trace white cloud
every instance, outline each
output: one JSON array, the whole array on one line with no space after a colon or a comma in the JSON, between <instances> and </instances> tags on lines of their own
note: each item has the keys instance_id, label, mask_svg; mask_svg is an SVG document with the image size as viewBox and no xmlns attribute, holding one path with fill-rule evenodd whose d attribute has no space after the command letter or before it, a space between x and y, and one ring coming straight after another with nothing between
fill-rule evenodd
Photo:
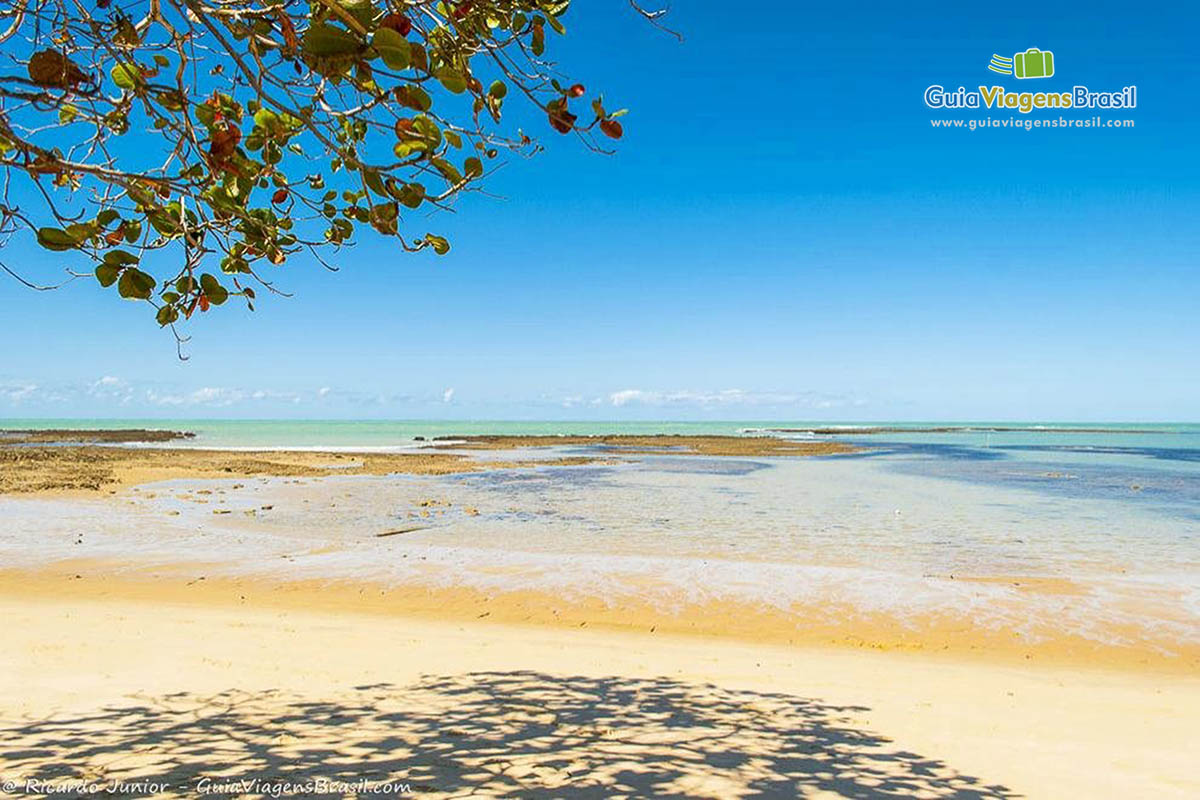
<instances>
[{"instance_id":1,"label":"white cloud","mask_svg":"<svg viewBox=\"0 0 1200 800\"><path fill-rule=\"evenodd\" d=\"M649 393L641 390L627 389L610 394L609 399L612 405L617 406L623 406L633 402L637 402L642 401L654 393Z\"/></svg>"},{"instance_id":2,"label":"white cloud","mask_svg":"<svg viewBox=\"0 0 1200 800\"><path fill-rule=\"evenodd\" d=\"M96 379L62 383L51 386L23 378L0 379L0 405L32 408L50 405L74 406L74 413L102 413L104 409L121 408L219 409L237 406L249 408L278 406L283 404L299 406L326 402L374 407L418 402L414 396L342 389L328 386L292 391L250 387L224 386L205 386L197 388L147 381L128 380L115 375L105 375ZM420 402L439 397L447 404L454 398L453 388L443 392L423 395Z\"/></svg>"},{"instance_id":3,"label":"white cloud","mask_svg":"<svg viewBox=\"0 0 1200 800\"><path fill-rule=\"evenodd\" d=\"M451 387L446 389L445 389L442 395L442 403L450 403L453 399L455 395L455 389Z\"/></svg>"},{"instance_id":4,"label":"white cloud","mask_svg":"<svg viewBox=\"0 0 1200 800\"><path fill-rule=\"evenodd\" d=\"M0 398L3 398L9 402L15 404L32 397L38 392L39 385L31 383L5 383L0 385Z\"/></svg>"},{"instance_id":5,"label":"white cloud","mask_svg":"<svg viewBox=\"0 0 1200 800\"><path fill-rule=\"evenodd\" d=\"M174 393L163 394L151 389L146 390L145 394L146 400L155 405L175 407L186 406L225 407L232 405L247 398L248 394L244 390L219 387L204 387L190 392L178 394Z\"/></svg>"},{"instance_id":6,"label":"white cloud","mask_svg":"<svg viewBox=\"0 0 1200 800\"><path fill-rule=\"evenodd\" d=\"M615 407L622 407L635 405L661 407L699 407L704 408L738 406L794 406L808 408L830 408L861 404L851 398L807 392L799 393L768 391L750 391L736 388L712 391L679 390L671 391L625 389L608 394L608 403Z\"/></svg>"},{"instance_id":7,"label":"white cloud","mask_svg":"<svg viewBox=\"0 0 1200 800\"><path fill-rule=\"evenodd\" d=\"M87 386L85 392L89 397L101 400L116 402L122 405L128 405L134 398L134 391L130 384L122 378L109 375L100 378Z\"/></svg>"}]
</instances>

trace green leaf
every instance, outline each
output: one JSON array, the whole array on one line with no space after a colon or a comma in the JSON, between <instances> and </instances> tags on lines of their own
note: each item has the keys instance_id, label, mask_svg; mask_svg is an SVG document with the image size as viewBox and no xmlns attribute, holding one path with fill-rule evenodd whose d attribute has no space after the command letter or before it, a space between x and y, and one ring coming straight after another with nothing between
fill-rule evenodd
<instances>
[{"instance_id":1,"label":"green leaf","mask_svg":"<svg viewBox=\"0 0 1200 800\"><path fill-rule=\"evenodd\" d=\"M425 242L439 255L444 255L450 251L450 243L444 238L430 233L425 236Z\"/></svg>"},{"instance_id":2,"label":"green leaf","mask_svg":"<svg viewBox=\"0 0 1200 800\"><path fill-rule=\"evenodd\" d=\"M425 187L419 183L409 183L402 188L397 199L407 207L412 208L418 208L425 199Z\"/></svg>"},{"instance_id":3,"label":"green leaf","mask_svg":"<svg viewBox=\"0 0 1200 800\"><path fill-rule=\"evenodd\" d=\"M380 28L373 34L372 45L389 68L398 71L406 69L411 65L411 48L409 42L396 31L389 28Z\"/></svg>"},{"instance_id":4,"label":"green leaf","mask_svg":"<svg viewBox=\"0 0 1200 800\"><path fill-rule=\"evenodd\" d=\"M212 130L215 123L216 109L212 106L205 103L203 104L197 104L194 109L195 116L207 129Z\"/></svg>"},{"instance_id":5,"label":"green leaf","mask_svg":"<svg viewBox=\"0 0 1200 800\"><path fill-rule=\"evenodd\" d=\"M279 120L278 115L272 110L265 108L260 108L253 116L255 124L271 131Z\"/></svg>"},{"instance_id":6,"label":"green leaf","mask_svg":"<svg viewBox=\"0 0 1200 800\"><path fill-rule=\"evenodd\" d=\"M341 28L323 22L319 22L311 25L304 35L302 43L302 48L306 54L318 57L332 57L348 55L358 52L361 48L361 42L356 36Z\"/></svg>"},{"instance_id":7,"label":"green leaf","mask_svg":"<svg viewBox=\"0 0 1200 800\"><path fill-rule=\"evenodd\" d=\"M156 231L165 236L170 237L178 235L179 231L179 226L175 218L160 210L149 212L147 218Z\"/></svg>"},{"instance_id":8,"label":"green leaf","mask_svg":"<svg viewBox=\"0 0 1200 800\"><path fill-rule=\"evenodd\" d=\"M213 275L207 273L201 274L200 283L203 292L213 305L221 305L228 299L228 292Z\"/></svg>"},{"instance_id":9,"label":"green leaf","mask_svg":"<svg viewBox=\"0 0 1200 800\"><path fill-rule=\"evenodd\" d=\"M432 105L432 101L428 93L420 87L415 85L406 85L395 88L394 93L398 102L407 107L422 111L428 111Z\"/></svg>"},{"instance_id":10,"label":"green leaf","mask_svg":"<svg viewBox=\"0 0 1200 800\"><path fill-rule=\"evenodd\" d=\"M110 74L117 86L123 89L134 89L142 80L142 76L140 71L136 65L130 64L117 64L112 69Z\"/></svg>"},{"instance_id":11,"label":"green leaf","mask_svg":"<svg viewBox=\"0 0 1200 800\"><path fill-rule=\"evenodd\" d=\"M466 90L467 84L466 80L462 73L450 66L443 66L434 72L434 75L448 91L456 94L460 94Z\"/></svg>"},{"instance_id":12,"label":"green leaf","mask_svg":"<svg viewBox=\"0 0 1200 800\"><path fill-rule=\"evenodd\" d=\"M471 178L480 177L483 173L483 166L481 160L476 157L468 157L464 163L464 171L467 177Z\"/></svg>"},{"instance_id":13,"label":"green leaf","mask_svg":"<svg viewBox=\"0 0 1200 800\"><path fill-rule=\"evenodd\" d=\"M394 155L399 159L405 159L415 153L424 152L426 148L425 142L417 140L411 140L409 141L399 142L393 146Z\"/></svg>"},{"instance_id":14,"label":"green leaf","mask_svg":"<svg viewBox=\"0 0 1200 800\"><path fill-rule=\"evenodd\" d=\"M455 166L445 159L436 158L431 161L433 165L449 183L454 184L461 182L462 177Z\"/></svg>"},{"instance_id":15,"label":"green leaf","mask_svg":"<svg viewBox=\"0 0 1200 800\"><path fill-rule=\"evenodd\" d=\"M250 272L249 264L244 258L232 256L226 256L220 263L221 268L224 273L234 274Z\"/></svg>"},{"instance_id":16,"label":"green leaf","mask_svg":"<svg viewBox=\"0 0 1200 800\"><path fill-rule=\"evenodd\" d=\"M156 315L156 319L159 325L164 327L177 321L179 316L179 311L174 305L167 305L160 308Z\"/></svg>"},{"instance_id":17,"label":"green leaf","mask_svg":"<svg viewBox=\"0 0 1200 800\"><path fill-rule=\"evenodd\" d=\"M413 128L416 133L425 139L428 144L428 149L436 149L442 142L442 132L438 125L431 119L427 116L421 115L414 119L413 124Z\"/></svg>"},{"instance_id":18,"label":"green leaf","mask_svg":"<svg viewBox=\"0 0 1200 800\"><path fill-rule=\"evenodd\" d=\"M177 90L163 90L154 93L154 99L161 105L168 110L173 111L181 111L187 103L185 96ZM156 123L162 122L165 126L166 121L161 118L155 120Z\"/></svg>"},{"instance_id":19,"label":"green leaf","mask_svg":"<svg viewBox=\"0 0 1200 800\"><path fill-rule=\"evenodd\" d=\"M496 99L503 99L507 93L507 85L498 79L489 86L488 95Z\"/></svg>"},{"instance_id":20,"label":"green leaf","mask_svg":"<svg viewBox=\"0 0 1200 800\"><path fill-rule=\"evenodd\" d=\"M150 275L135 268L127 268L121 272L120 279L118 283L118 292L123 298L132 299L149 299L156 285L155 279Z\"/></svg>"},{"instance_id":21,"label":"green leaf","mask_svg":"<svg viewBox=\"0 0 1200 800\"><path fill-rule=\"evenodd\" d=\"M54 251L66 251L76 248L82 240L61 229L48 227L42 227L37 232L37 241L43 248Z\"/></svg>"},{"instance_id":22,"label":"green leaf","mask_svg":"<svg viewBox=\"0 0 1200 800\"><path fill-rule=\"evenodd\" d=\"M366 185L373 191L382 196L389 196L378 171L373 169L364 169L362 172Z\"/></svg>"},{"instance_id":23,"label":"green leaf","mask_svg":"<svg viewBox=\"0 0 1200 800\"><path fill-rule=\"evenodd\" d=\"M88 223L75 223L68 225L65 232L70 237L74 239L77 243L81 243L97 233L99 229L93 221Z\"/></svg>"},{"instance_id":24,"label":"green leaf","mask_svg":"<svg viewBox=\"0 0 1200 800\"><path fill-rule=\"evenodd\" d=\"M68 103L61 106L58 113L58 116L60 123L70 123L75 119L78 113L78 109L73 105Z\"/></svg>"},{"instance_id":25,"label":"green leaf","mask_svg":"<svg viewBox=\"0 0 1200 800\"><path fill-rule=\"evenodd\" d=\"M116 266L109 264L100 264L95 270L96 278L103 287L110 287L117 279L120 271Z\"/></svg>"},{"instance_id":26,"label":"green leaf","mask_svg":"<svg viewBox=\"0 0 1200 800\"><path fill-rule=\"evenodd\" d=\"M337 0L340 5L347 11L361 24L365 27L371 27L378 12L371 0Z\"/></svg>"},{"instance_id":27,"label":"green leaf","mask_svg":"<svg viewBox=\"0 0 1200 800\"><path fill-rule=\"evenodd\" d=\"M126 251L118 249L109 252L104 255L104 263L120 267L127 266L138 263L140 258Z\"/></svg>"}]
</instances>

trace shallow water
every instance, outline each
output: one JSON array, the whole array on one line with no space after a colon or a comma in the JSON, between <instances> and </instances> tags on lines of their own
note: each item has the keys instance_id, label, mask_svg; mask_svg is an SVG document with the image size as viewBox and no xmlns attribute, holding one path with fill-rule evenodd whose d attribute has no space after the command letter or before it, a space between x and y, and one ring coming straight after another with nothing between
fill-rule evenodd
<instances>
[{"instance_id":1,"label":"shallow water","mask_svg":"<svg viewBox=\"0 0 1200 800\"><path fill-rule=\"evenodd\" d=\"M783 608L824 606L885 613L904 623L935 612L1036 637L1055 629L1109 642L1128 639L1132 628L1157 641L1200 642L1200 467L1183 433L1067 435L1010 434L1007 441L928 441L935 436L861 436L870 450L856 455L813 459L638 456L635 462L427 477L407 476L165 482L127 493L114 504L0 500L0 552L10 564L78 556L225 563L228 571L306 577L363 577L386 582L470 586L489 591L540 589L564 595L646 600L667 607L724 597ZM972 578L1056 578L1061 589L1030 592L1009 581ZM383 539L375 534L410 526L423 528ZM551 454L587 452L588 448L561 448Z\"/></svg>"}]
</instances>

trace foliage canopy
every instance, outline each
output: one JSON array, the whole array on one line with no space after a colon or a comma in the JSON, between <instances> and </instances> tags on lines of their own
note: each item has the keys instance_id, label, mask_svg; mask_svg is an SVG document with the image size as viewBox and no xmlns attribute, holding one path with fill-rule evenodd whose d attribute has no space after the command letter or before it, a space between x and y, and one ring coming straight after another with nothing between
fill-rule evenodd
<instances>
[{"instance_id":1,"label":"foliage canopy","mask_svg":"<svg viewBox=\"0 0 1200 800\"><path fill-rule=\"evenodd\" d=\"M486 177L502 152L532 154L540 147L525 131L504 129L501 114L514 97L533 105L555 132L577 134L591 149L622 136L621 123L599 95L586 99L584 86L560 78L544 54L551 34L562 34L566 0L11 0L0 13L0 165L5 183L0 200L0 244L21 231L30 232L44 249L84 257L97 282L124 297L147 302L164 327L237 297L253 307L257 289L275 291L273 270L304 251L326 264L366 226L395 240L403 250L446 253L451 244L436 233L414 230L404 215L443 207ZM40 199L31 209L16 199Z\"/></svg>"}]
</instances>

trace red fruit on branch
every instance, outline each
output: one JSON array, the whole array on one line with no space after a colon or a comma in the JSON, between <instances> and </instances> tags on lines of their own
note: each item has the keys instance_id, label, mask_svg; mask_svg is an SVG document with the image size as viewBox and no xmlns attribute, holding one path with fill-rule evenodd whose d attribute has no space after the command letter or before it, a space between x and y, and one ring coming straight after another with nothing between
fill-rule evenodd
<instances>
[{"instance_id":1,"label":"red fruit on branch","mask_svg":"<svg viewBox=\"0 0 1200 800\"><path fill-rule=\"evenodd\" d=\"M600 128L603 133L610 138L615 139L620 139L623 134L623 129L620 123L614 119L607 119L600 122Z\"/></svg>"},{"instance_id":2,"label":"red fruit on branch","mask_svg":"<svg viewBox=\"0 0 1200 800\"><path fill-rule=\"evenodd\" d=\"M272 202L277 205L285 202L288 198L289 194L288 189L284 188L280 188L272 195Z\"/></svg>"},{"instance_id":3,"label":"red fruit on branch","mask_svg":"<svg viewBox=\"0 0 1200 800\"><path fill-rule=\"evenodd\" d=\"M585 87L581 84L574 84L567 90L567 94L571 97L576 98L581 97L585 92Z\"/></svg>"}]
</instances>

